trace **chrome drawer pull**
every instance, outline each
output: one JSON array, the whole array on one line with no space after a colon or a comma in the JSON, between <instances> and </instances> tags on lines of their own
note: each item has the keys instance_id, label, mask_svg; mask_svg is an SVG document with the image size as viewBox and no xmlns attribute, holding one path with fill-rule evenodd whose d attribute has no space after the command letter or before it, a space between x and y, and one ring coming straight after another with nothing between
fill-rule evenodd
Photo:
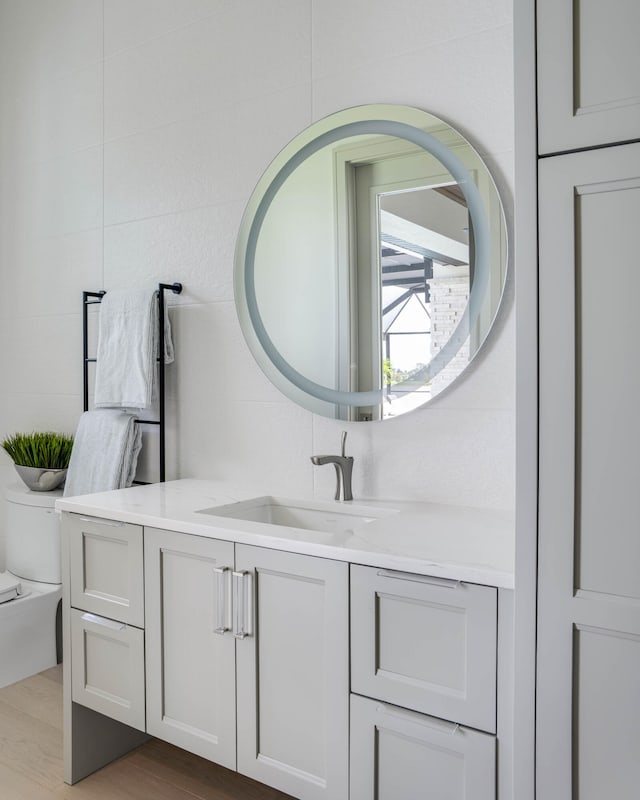
<instances>
[{"instance_id":1,"label":"chrome drawer pull","mask_svg":"<svg viewBox=\"0 0 640 800\"><path fill-rule=\"evenodd\" d=\"M452 736L461 728L459 724L442 720L417 712L412 712L379 704L375 707L377 713L400 719L406 721L418 724L431 728L448 735Z\"/></svg>"},{"instance_id":2,"label":"chrome drawer pull","mask_svg":"<svg viewBox=\"0 0 640 800\"><path fill-rule=\"evenodd\" d=\"M453 589L459 588L464 583L460 580L434 577L435 576L424 576L411 573L406 573L399 571L382 569L377 571L377 576L382 577L407 581Z\"/></svg>"},{"instance_id":3,"label":"chrome drawer pull","mask_svg":"<svg viewBox=\"0 0 640 800\"><path fill-rule=\"evenodd\" d=\"M127 626L123 623L119 623L115 621L89 613L84 613L81 617L83 621L90 622L112 630L125 630Z\"/></svg>"},{"instance_id":4,"label":"chrome drawer pull","mask_svg":"<svg viewBox=\"0 0 640 800\"><path fill-rule=\"evenodd\" d=\"M230 567L217 567L213 570L216 576L217 588L217 625L214 629L215 633L222 635L231 630L231 622L230 618L231 606L231 584L230 575L227 574L231 572Z\"/></svg>"},{"instance_id":5,"label":"chrome drawer pull","mask_svg":"<svg viewBox=\"0 0 640 800\"><path fill-rule=\"evenodd\" d=\"M121 521L118 521L100 518L92 517L86 517L82 516L77 518L82 522L91 523L112 527L123 527L125 523Z\"/></svg>"}]
</instances>

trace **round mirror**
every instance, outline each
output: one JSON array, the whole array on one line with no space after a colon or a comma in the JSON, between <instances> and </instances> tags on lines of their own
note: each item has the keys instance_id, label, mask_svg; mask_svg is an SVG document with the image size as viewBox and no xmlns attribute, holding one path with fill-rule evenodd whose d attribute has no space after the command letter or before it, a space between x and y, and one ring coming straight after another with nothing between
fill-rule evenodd
<instances>
[{"instance_id":1,"label":"round mirror","mask_svg":"<svg viewBox=\"0 0 640 800\"><path fill-rule=\"evenodd\" d=\"M265 172L250 199L241 224L235 258L235 299L241 326L252 353L267 376L285 394L312 412L343 420L374 420L390 418L417 408L432 399L460 375L485 341L501 300L507 268L506 230L502 206L490 173L470 144L446 123L416 108L371 104L338 112L307 128L280 153Z\"/></svg>"}]
</instances>

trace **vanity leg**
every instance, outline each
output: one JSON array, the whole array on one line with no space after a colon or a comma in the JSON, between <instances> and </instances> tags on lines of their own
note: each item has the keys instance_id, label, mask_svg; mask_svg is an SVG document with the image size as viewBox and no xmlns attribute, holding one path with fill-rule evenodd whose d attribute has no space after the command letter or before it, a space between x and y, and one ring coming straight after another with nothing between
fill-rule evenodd
<instances>
[{"instance_id":1,"label":"vanity leg","mask_svg":"<svg viewBox=\"0 0 640 800\"><path fill-rule=\"evenodd\" d=\"M66 783L73 784L150 739L148 735L76 703L71 702L68 709L65 701L64 778Z\"/></svg>"}]
</instances>

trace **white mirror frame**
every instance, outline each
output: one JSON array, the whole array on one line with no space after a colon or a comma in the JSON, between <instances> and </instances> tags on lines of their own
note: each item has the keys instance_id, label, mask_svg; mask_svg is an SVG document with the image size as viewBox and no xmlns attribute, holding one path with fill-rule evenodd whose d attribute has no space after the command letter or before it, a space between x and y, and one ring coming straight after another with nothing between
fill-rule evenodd
<instances>
[{"instance_id":1,"label":"white mirror frame","mask_svg":"<svg viewBox=\"0 0 640 800\"><path fill-rule=\"evenodd\" d=\"M439 140L416 125L406 123L407 113L418 121L422 117L432 123L438 119L430 114L410 107L387 105L367 105L344 110L329 116L310 126L287 145L268 167L258 183L245 210L236 245L234 285L236 307L244 336L254 357L267 376L283 393L303 406L323 414L318 406L307 402L308 398L335 406L376 406L382 403L384 390L363 391L340 391L314 382L290 365L273 343L261 317L255 290L255 255L261 228L273 199L288 177L308 158L324 147L363 134L392 136L417 145L436 158L454 178L464 195L473 228L475 252L474 277L467 306L456 328L447 342L428 365L428 375L432 378L448 364L467 339L481 312L489 281L490 261L490 229L482 197L469 171L453 151ZM502 223L504 227L504 215L501 207Z\"/></svg>"}]
</instances>

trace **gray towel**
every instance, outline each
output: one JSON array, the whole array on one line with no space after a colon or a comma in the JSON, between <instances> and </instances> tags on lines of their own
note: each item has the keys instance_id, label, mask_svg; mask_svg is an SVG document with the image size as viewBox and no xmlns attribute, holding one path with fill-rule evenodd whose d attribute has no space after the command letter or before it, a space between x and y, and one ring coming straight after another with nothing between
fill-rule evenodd
<instances>
[{"instance_id":1,"label":"gray towel","mask_svg":"<svg viewBox=\"0 0 640 800\"><path fill-rule=\"evenodd\" d=\"M101 302L97 351L94 404L96 408L124 408L147 409L153 406L156 393L157 361L159 349L158 334L158 308L157 293L146 290L126 290L114 289L107 292ZM165 363L172 363L174 356L167 307L165 303L164 308L164 341L162 345Z\"/></svg>"},{"instance_id":2,"label":"gray towel","mask_svg":"<svg viewBox=\"0 0 640 800\"><path fill-rule=\"evenodd\" d=\"M141 431L134 415L115 409L101 409L85 412L81 416L75 437L63 495L72 496L128 487L132 484L141 447Z\"/></svg>"}]
</instances>

